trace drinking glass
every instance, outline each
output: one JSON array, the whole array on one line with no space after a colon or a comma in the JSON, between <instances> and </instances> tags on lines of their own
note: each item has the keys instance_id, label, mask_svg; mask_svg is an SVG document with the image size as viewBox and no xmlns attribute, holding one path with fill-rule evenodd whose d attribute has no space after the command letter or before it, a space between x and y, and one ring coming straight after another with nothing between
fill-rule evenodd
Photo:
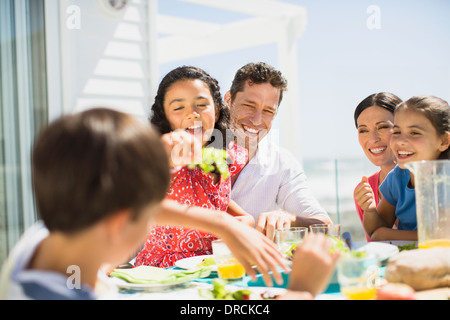
<instances>
[{"instance_id":1,"label":"drinking glass","mask_svg":"<svg viewBox=\"0 0 450 320\"><path fill-rule=\"evenodd\" d=\"M375 256L357 257L349 255L344 255L339 259L337 266L337 274L341 292L347 299L354 300L370 300L375 298L376 296L377 285L379 284L379 264L378 260Z\"/></svg>"},{"instance_id":2,"label":"drinking glass","mask_svg":"<svg viewBox=\"0 0 450 320\"><path fill-rule=\"evenodd\" d=\"M216 240L212 242L213 255L218 269L218 274L220 278L225 279L230 282L242 280L245 274L245 269L232 254L226 244L221 240Z\"/></svg>"},{"instance_id":3,"label":"drinking glass","mask_svg":"<svg viewBox=\"0 0 450 320\"><path fill-rule=\"evenodd\" d=\"M295 246L299 244L304 238L307 234L308 230L306 227L294 227L286 230L280 229L275 230L275 242L281 252L285 254L291 250Z\"/></svg>"},{"instance_id":4,"label":"drinking glass","mask_svg":"<svg viewBox=\"0 0 450 320\"><path fill-rule=\"evenodd\" d=\"M338 224L314 224L310 226L310 231L313 233L323 233L334 237L340 239L341 226Z\"/></svg>"}]
</instances>

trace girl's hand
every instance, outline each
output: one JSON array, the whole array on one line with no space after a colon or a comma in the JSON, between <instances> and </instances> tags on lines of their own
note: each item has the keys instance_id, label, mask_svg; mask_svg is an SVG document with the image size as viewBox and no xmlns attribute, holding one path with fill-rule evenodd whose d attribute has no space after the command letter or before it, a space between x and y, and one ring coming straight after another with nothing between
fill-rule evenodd
<instances>
[{"instance_id":1,"label":"girl's hand","mask_svg":"<svg viewBox=\"0 0 450 320\"><path fill-rule=\"evenodd\" d=\"M255 224L255 219L249 214L240 207L235 201L231 200L230 201L227 209L227 213L229 214L239 221L251 227L252 228L254 228Z\"/></svg>"},{"instance_id":2,"label":"girl's hand","mask_svg":"<svg viewBox=\"0 0 450 320\"><path fill-rule=\"evenodd\" d=\"M249 215L247 216L237 216L234 218L241 222L250 227L253 228L255 224L255 221L253 217Z\"/></svg>"},{"instance_id":3,"label":"girl's hand","mask_svg":"<svg viewBox=\"0 0 450 320\"><path fill-rule=\"evenodd\" d=\"M201 161L202 157L202 145L200 140L189 133L183 130L177 130L161 136L162 141L166 150L169 160L170 166L174 167L181 166L185 166L195 162Z\"/></svg>"},{"instance_id":4,"label":"girl's hand","mask_svg":"<svg viewBox=\"0 0 450 320\"><path fill-rule=\"evenodd\" d=\"M375 210L376 208L375 197L372 189L369 183L368 182L368 178L363 176L362 180L357 186L354 191L354 198L357 203L362 209L364 211Z\"/></svg>"},{"instance_id":5,"label":"girl's hand","mask_svg":"<svg viewBox=\"0 0 450 320\"><path fill-rule=\"evenodd\" d=\"M282 268L284 272L289 272L282 255L277 248L274 243L260 232L232 218L236 222L228 223L220 230L221 235L216 234L225 241L235 257L243 266L250 277L255 281L257 273L252 267L254 265L261 274L266 285L270 287L273 286L272 276L278 285L283 284L283 278L278 267Z\"/></svg>"}]
</instances>

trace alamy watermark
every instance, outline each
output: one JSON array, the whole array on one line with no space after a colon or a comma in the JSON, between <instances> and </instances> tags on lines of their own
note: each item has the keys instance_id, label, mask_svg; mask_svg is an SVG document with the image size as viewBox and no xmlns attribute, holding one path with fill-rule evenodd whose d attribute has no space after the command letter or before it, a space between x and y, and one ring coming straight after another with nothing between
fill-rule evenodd
<instances>
[{"instance_id":1,"label":"alamy watermark","mask_svg":"<svg viewBox=\"0 0 450 320\"><path fill-rule=\"evenodd\" d=\"M233 163L239 165L259 165L261 170L262 174L267 175L279 174L279 167L280 163L277 158L278 152L275 150L280 147L280 131L274 128L270 130L265 129L259 130L258 134L250 137L241 129L227 129L223 131L215 129L206 130L200 135L193 134L195 138L203 142L208 141L203 147L206 148L212 147L217 149L228 150L233 154L233 148L230 148L231 141L242 148L246 148L247 155L258 155L251 159L251 162L247 163L247 157L228 158L227 161L229 165ZM187 159L194 159L193 165L198 165L203 160L201 154L194 154L202 149L193 149L191 143L181 140L173 141L173 147L170 153L171 163L175 164L175 166L184 165L183 162ZM177 129L172 133L183 132L183 129ZM260 139L265 139L262 143L264 145L261 149Z\"/></svg>"},{"instance_id":2,"label":"alamy watermark","mask_svg":"<svg viewBox=\"0 0 450 320\"><path fill-rule=\"evenodd\" d=\"M81 8L77 5L69 5L66 10L67 17L66 22L66 27L70 30L81 30ZM376 5L371 5L367 7L366 13L370 16L368 16L366 21L366 25L369 30L381 30L381 10L380 6Z\"/></svg>"},{"instance_id":3,"label":"alamy watermark","mask_svg":"<svg viewBox=\"0 0 450 320\"><path fill-rule=\"evenodd\" d=\"M81 10L79 6L77 5L71 5L67 7L66 12L67 13L66 26L69 30L80 30L81 28Z\"/></svg>"},{"instance_id":4,"label":"alamy watermark","mask_svg":"<svg viewBox=\"0 0 450 320\"><path fill-rule=\"evenodd\" d=\"M366 21L366 25L369 30L380 30L381 28L381 8L377 5L371 5L367 8L366 12L369 16Z\"/></svg>"},{"instance_id":5,"label":"alamy watermark","mask_svg":"<svg viewBox=\"0 0 450 320\"><path fill-rule=\"evenodd\" d=\"M66 273L68 276L66 283L67 288L71 290L76 289L81 289L81 268L76 265L72 265L67 268Z\"/></svg>"}]
</instances>

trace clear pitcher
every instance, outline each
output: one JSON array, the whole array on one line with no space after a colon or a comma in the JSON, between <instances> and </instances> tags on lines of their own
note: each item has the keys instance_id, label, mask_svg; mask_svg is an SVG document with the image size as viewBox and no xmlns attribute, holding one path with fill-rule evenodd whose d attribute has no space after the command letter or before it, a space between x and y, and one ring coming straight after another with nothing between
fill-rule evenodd
<instances>
[{"instance_id":1,"label":"clear pitcher","mask_svg":"<svg viewBox=\"0 0 450 320\"><path fill-rule=\"evenodd\" d=\"M413 173L415 180L415 186L417 225L419 248L426 248L439 246L450 247L450 160L437 160L435 161L425 161L411 162L404 165Z\"/></svg>"}]
</instances>

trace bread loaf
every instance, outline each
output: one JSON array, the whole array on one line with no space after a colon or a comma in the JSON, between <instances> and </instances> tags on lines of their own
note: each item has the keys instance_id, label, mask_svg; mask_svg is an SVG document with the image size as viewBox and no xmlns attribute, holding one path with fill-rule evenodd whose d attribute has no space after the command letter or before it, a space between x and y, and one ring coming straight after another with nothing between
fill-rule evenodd
<instances>
[{"instance_id":1,"label":"bread loaf","mask_svg":"<svg viewBox=\"0 0 450 320\"><path fill-rule=\"evenodd\" d=\"M439 247L427 249L419 249L401 252L397 255L388 260L385 273L385 277L388 282L407 284L417 291L443 287L450 287L450 248L445 248Z\"/></svg>"}]
</instances>

